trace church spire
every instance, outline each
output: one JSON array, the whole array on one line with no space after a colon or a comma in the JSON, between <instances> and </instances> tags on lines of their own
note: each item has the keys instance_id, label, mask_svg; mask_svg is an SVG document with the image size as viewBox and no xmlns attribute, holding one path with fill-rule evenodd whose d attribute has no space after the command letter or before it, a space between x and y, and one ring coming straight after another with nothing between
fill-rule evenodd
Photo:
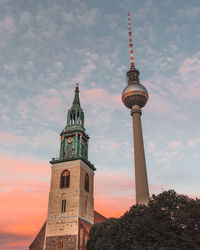
<instances>
[{"instance_id":1,"label":"church spire","mask_svg":"<svg viewBox=\"0 0 200 250\"><path fill-rule=\"evenodd\" d=\"M77 83L75 90L75 93L73 102L72 106L68 111L67 120L67 124L65 128L66 129L71 129L73 127L77 128L77 126L82 128L84 131L84 113L80 105L79 92L79 88Z\"/></svg>"},{"instance_id":2,"label":"church spire","mask_svg":"<svg viewBox=\"0 0 200 250\"><path fill-rule=\"evenodd\" d=\"M79 92L79 88L78 83L77 83L75 91L74 102L73 100L73 105L77 105L75 104L80 105Z\"/></svg>"},{"instance_id":3,"label":"church spire","mask_svg":"<svg viewBox=\"0 0 200 250\"><path fill-rule=\"evenodd\" d=\"M67 123L65 127L62 131L60 135L61 137L60 149L60 153L59 158L53 158L51 162L51 163L69 161L74 160L81 159L88 164L88 166L94 170L95 170L94 166L88 160L88 148L89 136L86 134L84 126L84 114L83 110L80 105L79 92L79 87L77 83L75 90L75 93L73 102L71 107L68 111L67 118Z\"/></svg>"}]
</instances>

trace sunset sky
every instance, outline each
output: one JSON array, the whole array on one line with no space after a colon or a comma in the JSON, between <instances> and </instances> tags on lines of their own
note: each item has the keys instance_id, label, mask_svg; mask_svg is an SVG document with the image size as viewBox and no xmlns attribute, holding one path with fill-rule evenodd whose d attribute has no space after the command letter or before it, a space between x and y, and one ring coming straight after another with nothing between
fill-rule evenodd
<instances>
[{"instance_id":1,"label":"sunset sky","mask_svg":"<svg viewBox=\"0 0 200 250\"><path fill-rule=\"evenodd\" d=\"M50 182L50 159L59 155L59 134L66 124L67 111L72 104L76 82L80 83L80 93L81 105L85 113L85 128L90 137L89 148L89 159L97 169L95 176L95 209L108 217L119 216L135 203L132 127L130 112L121 102L121 93L126 84L125 75L129 68L128 25L127 16L130 11L133 37L135 65L140 71L140 81L148 90L150 98L143 110L142 120L150 194L157 193L170 189L194 197L200 197L200 46L200 0L195 0L84 0L0 0L0 107L0 244L2 250L25 250L38 232L47 216L48 195Z\"/></svg>"}]
</instances>

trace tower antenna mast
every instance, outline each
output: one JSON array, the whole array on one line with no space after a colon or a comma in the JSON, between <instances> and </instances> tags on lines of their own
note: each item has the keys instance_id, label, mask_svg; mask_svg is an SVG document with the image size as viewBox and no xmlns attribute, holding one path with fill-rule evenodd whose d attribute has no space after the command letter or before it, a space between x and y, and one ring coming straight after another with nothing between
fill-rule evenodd
<instances>
[{"instance_id":1,"label":"tower antenna mast","mask_svg":"<svg viewBox=\"0 0 200 250\"><path fill-rule=\"evenodd\" d=\"M131 28L130 17L130 13L128 13L128 19L129 33L129 41L130 55L130 64L131 68L134 68L134 64L133 53L133 48L132 35Z\"/></svg>"}]
</instances>

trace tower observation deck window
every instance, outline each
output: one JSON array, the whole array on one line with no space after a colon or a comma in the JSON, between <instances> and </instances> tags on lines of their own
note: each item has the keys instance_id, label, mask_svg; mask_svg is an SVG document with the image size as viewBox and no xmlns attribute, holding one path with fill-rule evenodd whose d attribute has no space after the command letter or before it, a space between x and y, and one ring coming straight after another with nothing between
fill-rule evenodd
<instances>
[{"instance_id":1,"label":"tower observation deck window","mask_svg":"<svg viewBox=\"0 0 200 250\"><path fill-rule=\"evenodd\" d=\"M89 191L89 177L87 173L85 175L85 189L88 193Z\"/></svg>"},{"instance_id":2,"label":"tower observation deck window","mask_svg":"<svg viewBox=\"0 0 200 250\"><path fill-rule=\"evenodd\" d=\"M68 170L64 170L61 175L60 182L60 188L68 188L70 185L70 172Z\"/></svg>"}]
</instances>

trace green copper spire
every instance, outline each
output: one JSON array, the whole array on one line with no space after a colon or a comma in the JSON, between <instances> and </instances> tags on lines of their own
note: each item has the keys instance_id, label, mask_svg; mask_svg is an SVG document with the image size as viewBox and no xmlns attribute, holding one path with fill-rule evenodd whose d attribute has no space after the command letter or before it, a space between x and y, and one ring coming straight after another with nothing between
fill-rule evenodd
<instances>
[{"instance_id":1,"label":"green copper spire","mask_svg":"<svg viewBox=\"0 0 200 250\"><path fill-rule=\"evenodd\" d=\"M79 95L79 91L78 82L75 90L75 94L74 98L73 105L80 105Z\"/></svg>"},{"instance_id":2,"label":"green copper spire","mask_svg":"<svg viewBox=\"0 0 200 250\"><path fill-rule=\"evenodd\" d=\"M74 99L71 107L68 111L67 118L67 123L65 127L62 131L60 135L61 136L60 151L60 155L58 159L53 158L51 162L60 162L81 159L87 163L93 170L95 170L94 166L88 160L88 146L89 136L85 133L84 122L84 114L83 110L80 105L79 93L79 89L78 84L76 85Z\"/></svg>"}]
</instances>

